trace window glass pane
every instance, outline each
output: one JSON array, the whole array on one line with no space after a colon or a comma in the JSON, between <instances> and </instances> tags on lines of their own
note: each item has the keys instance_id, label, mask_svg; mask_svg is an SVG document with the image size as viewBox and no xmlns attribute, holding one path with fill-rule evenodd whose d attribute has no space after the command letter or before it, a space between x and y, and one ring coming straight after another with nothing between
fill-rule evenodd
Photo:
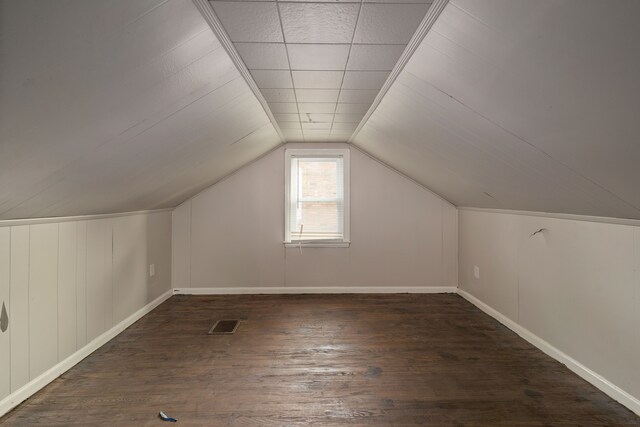
<instances>
[{"instance_id":1,"label":"window glass pane","mask_svg":"<svg viewBox=\"0 0 640 427\"><path fill-rule=\"evenodd\" d=\"M336 159L321 160L317 159L304 159L299 162L300 199L304 200L311 199L317 200L320 199L335 199L337 196L337 166Z\"/></svg>"},{"instance_id":2,"label":"window glass pane","mask_svg":"<svg viewBox=\"0 0 640 427\"><path fill-rule=\"evenodd\" d=\"M296 157L291 159L289 217L290 241L306 240L341 240L344 236L344 188L344 159L340 157Z\"/></svg>"}]
</instances>

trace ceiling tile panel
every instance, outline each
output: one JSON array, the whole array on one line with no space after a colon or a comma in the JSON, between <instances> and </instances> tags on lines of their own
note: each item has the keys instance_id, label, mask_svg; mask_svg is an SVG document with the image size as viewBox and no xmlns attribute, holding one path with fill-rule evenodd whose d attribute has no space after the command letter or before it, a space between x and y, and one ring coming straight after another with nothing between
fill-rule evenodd
<instances>
[{"instance_id":1,"label":"ceiling tile panel","mask_svg":"<svg viewBox=\"0 0 640 427\"><path fill-rule=\"evenodd\" d=\"M301 130L301 126L300 122L278 122L278 123L280 127L283 131L291 130L295 130L299 131Z\"/></svg>"},{"instance_id":2,"label":"ceiling tile panel","mask_svg":"<svg viewBox=\"0 0 640 427\"><path fill-rule=\"evenodd\" d=\"M316 123L320 122L329 123L333 122L334 114L326 113L301 113L299 117L301 122L304 123L306 122L309 123L315 122Z\"/></svg>"},{"instance_id":3,"label":"ceiling tile panel","mask_svg":"<svg viewBox=\"0 0 640 427\"><path fill-rule=\"evenodd\" d=\"M288 1L254 2L239 0L213 1L212 6L268 103L272 113L278 115L277 121L288 128L296 112L305 123L323 122L349 123L341 132L349 132L351 125L363 119L431 4L431 0L335 1L292 0ZM320 133L308 134L303 132L303 138L318 140Z\"/></svg>"},{"instance_id":4,"label":"ceiling tile panel","mask_svg":"<svg viewBox=\"0 0 640 427\"><path fill-rule=\"evenodd\" d=\"M291 74L289 70L250 70L251 73L255 81L259 88L293 88L293 84L291 78Z\"/></svg>"},{"instance_id":5,"label":"ceiling tile panel","mask_svg":"<svg viewBox=\"0 0 640 427\"><path fill-rule=\"evenodd\" d=\"M234 42L284 42L283 38L277 9L275 2L266 2L216 1L211 3L216 14L220 20L230 38Z\"/></svg>"},{"instance_id":6,"label":"ceiling tile panel","mask_svg":"<svg viewBox=\"0 0 640 427\"><path fill-rule=\"evenodd\" d=\"M364 103L371 104L375 98L378 93L378 90L353 90L343 89L340 93L338 102L343 103Z\"/></svg>"},{"instance_id":7,"label":"ceiling tile panel","mask_svg":"<svg viewBox=\"0 0 640 427\"><path fill-rule=\"evenodd\" d=\"M355 28L360 4L356 3L278 3L285 37L287 43L351 43Z\"/></svg>"},{"instance_id":8,"label":"ceiling tile panel","mask_svg":"<svg viewBox=\"0 0 640 427\"><path fill-rule=\"evenodd\" d=\"M340 89L344 75L344 71L292 71L295 88L305 88Z\"/></svg>"},{"instance_id":9,"label":"ceiling tile panel","mask_svg":"<svg viewBox=\"0 0 640 427\"><path fill-rule=\"evenodd\" d=\"M349 56L350 45L346 44L331 45L327 44L289 44L287 47L289 55L291 69L296 70L344 70Z\"/></svg>"},{"instance_id":10,"label":"ceiling tile panel","mask_svg":"<svg viewBox=\"0 0 640 427\"><path fill-rule=\"evenodd\" d=\"M332 125L331 122L304 122L303 121L302 126L303 131L312 130L323 130L328 131L330 130Z\"/></svg>"},{"instance_id":11,"label":"ceiling tile panel","mask_svg":"<svg viewBox=\"0 0 640 427\"><path fill-rule=\"evenodd\" d=\"M347 67L348 70L364 70L387 71L391 71L405 48L405 45L354 45L352 47Z\"/></svg>"},{"instance_id":12,"label":"ceiling tile panel","mask_svg":"<svg viewBox=\"0 0 640 427\"><path fill-rule=\"evenodd\" d=\"M371 104L362 104L342 103L337 104L336 113L339 114L365 114L368 110Z\"/></svg>"},{"instance_id":13,"label":"ceiling tile panel","mask_svg":"<svg viewBox=\"0 0 640 427\"><path fill-rule=\"evenodd\" d=\"M272 43L235 43L236 48L248 69L266 69L289 70L289 63L287 57L287 51L284 44Z\"/></svg>"},{"instance_id":14,"label":"ceiling tile panel","mask_svg":"<svg viewBox=\"0 0 640 427\"><path fill-rule=\"evenodd\" d=\"M299 111L301 114L306 113L328 113L333 114L336 110L336 103L299 103L298 106Z\"/></svg>"},{"instance_id":15,"label":"ceiling tile panel","mask_svg":"<svg viewBox=\"0 0 640 427\"><path fill-rule=\"evenodd\" d=\"M295 91L298 102L323 102L334 103L338 100L339 90L335 89L296 89Z\"/></svg>"},{"instance_id":16,"label":"ceiling tile panel","mask_svg":"<svg viewBox=\"0 0 640 427\"><path fill-rule=\"evenodd\" d=\"M294 102L291 102L287 103L270 103L268 104L270 109L274 114L279 113L298 113L298 107L296 103Z\"/></svg>"},{"instance_id":17,"label":"ceiling tile panel","mask_svg":"<svg viewBox=\"0 0 640 427\"><path fill-rule=\"evenodd\" d=\"M428 4L401 4L369 3L362 6L358 23L353 42L358 43L383 44L404 44L408 43L424 16L430 5Z\"/></svg>"},{"instance_id":18,"label":"ceiling tile panel","mask_svg":"<svg viewBox=\"0 0 640 427\"><path fill-rule=\"evenodd\" d=\"M334 123L359 123L362 119L364 115L365 114L335 114L334 121Z\"/></svg>"},{"instance_id":19,"label":"ceiling tile panel","mask_svg":"<svg viewBox=\"0 0 640 427\"><path fill-rule=\"evenodd\" d=\"M274 102L284 103L291 102L295 102L295 95L293 89L261 89L262 94L269 103Z\"/></svg>"},{"instance_id":20,"label":"ceiling tile panel","mask_svg":"<svg viewBox=\"0 0 640 427\"><path fill-rule=\"evenodd\" d=\"M344 81L342 87L344 89L380 89L389 75L389 71L347 71L344 77Z\"/></svg>"}]
</instances>

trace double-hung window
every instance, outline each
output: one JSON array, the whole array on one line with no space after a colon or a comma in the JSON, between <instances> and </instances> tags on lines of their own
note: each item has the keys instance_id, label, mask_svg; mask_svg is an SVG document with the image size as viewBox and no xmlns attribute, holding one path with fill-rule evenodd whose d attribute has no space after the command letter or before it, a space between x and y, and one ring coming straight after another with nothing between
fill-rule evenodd
<instances>
[{"instance_id":1,"label":"double-hung window","mask_svg":"<svg viewBox=\"0 0 640 427\"><path fill-rule=\"evenodd\" d=\"M285 244L315 246L349 246L349 149L344 149L285 149L286 169Z\"/></svg>"}]
</instances>

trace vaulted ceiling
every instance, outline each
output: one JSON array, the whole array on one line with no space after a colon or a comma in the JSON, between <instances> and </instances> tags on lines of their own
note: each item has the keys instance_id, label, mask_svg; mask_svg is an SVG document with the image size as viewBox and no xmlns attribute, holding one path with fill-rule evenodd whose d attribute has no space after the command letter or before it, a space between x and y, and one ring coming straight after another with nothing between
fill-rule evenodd
<instances>
[{"instance_id":1,"label":"vaulted ceiling","mask_svg":"<svg viewBox=\"0 0 640 427\"><path fill-rule=\"evenodd\" d=\"M285 141L349 141L460 206L469 206L583 214L640 219L640 50L639 2L635 0L466 0L346 2L150 0L4 0L0 2L0 219L103 213L172 207Z\"/></svg>"}]
</instances>

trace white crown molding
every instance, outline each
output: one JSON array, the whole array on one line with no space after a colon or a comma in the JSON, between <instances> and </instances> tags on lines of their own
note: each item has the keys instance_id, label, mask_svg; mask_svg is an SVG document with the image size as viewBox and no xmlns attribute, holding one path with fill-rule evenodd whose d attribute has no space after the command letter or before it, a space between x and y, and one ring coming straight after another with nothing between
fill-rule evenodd
<instances>
[{"instance_id":1,"label":"white crown molding","mask_svg":"<svg viewBox=\"0 0 640 427\"><path fill-rule=\"evenodd\" d=\"M215 35L250 88L260 103L279 136L282 142L285 142L285 138L274 117L269 107L267 102L240 56L232 42L208 1L209 0L192 0L195 5L198 9L205 20L209 25Z\"/></svg>"},{"instance_id":2,"label":"white crown molding","mask_svg":"<svg viewBox=\"0 0 640 427\"><path fill-rule=\"evenodd\" d=\"M171 297L173 293L171 289L162 295L146 305L107 331L102 334L80 349L26 384L11 394L0 401L0 418L2 416L50 383L119 334L138 320L150 312L162 303Z\"/></svg>"},{"instance_id":3,"label":"white crown molding","mask_svg":"<svg viewBox=\"0 0 640 427\"><path fill-rule=\"evenodd\" d=\"M434 0L416 31L411 39L385 82L365 115L347 142L351 143L376 109L405 66L419 46L450 0Z\"/></svg>"},{"instance_id":4,"label":"white crown molding","mask_svg":"<svg viewBox=\"0 0 640 427\"><path fill-rule=\"evenodd\" d=\"M590 222L614 224L619 225L640 226L640 220L634 219L592 216L560 213L551 213L531 211L500 209L486 208L464 207L456 207L460 211L468 211L489 213L506 214L526 216L551 218L569 220Z\"/></svg>"},{"instance_id":5,"label":"white crown molding","mask_svg":"<svg viewBox=\"0 0 640 427\"><path fill-rule=\"evenodd\" d=\"M23 225L31 225L47 223L57 223L101 219L137 215L143 215L164 212L171 212L176 208L170 207L161 209L125 212L117 213L99 214L74 216L58 217L36 218L0 220L0 227Z\"/></svg>"},{"instance_id":6,"label":"white crown molding","mask_svg":"<svg viewBox=\"0 0 640 427\"><path fill-rule=\"evenodd\" d=\"M174 289L174 295L213 295L262 294L349 294L376 293L380 294L407 293L422 293L426 294L433 293L456 293L457 287L450 286L399 287L313 287L297 286L275 287L230 287L223 287L189 288L186 287Z\"/></svg>"},{"instance_id":7,"label":"white crown molding","mask_svg":"<svg viewBox=\"0 0 640 427\"><path fill-rule=\"evenodd\" d=\"M472 304L504 325L549 356L565 365L573 372L615 400L635 413L640 415L640 401L630 394L617 386L541 338L522 326L467 292L458 288L457 293Z\"/></svg>"}]
</instances>

